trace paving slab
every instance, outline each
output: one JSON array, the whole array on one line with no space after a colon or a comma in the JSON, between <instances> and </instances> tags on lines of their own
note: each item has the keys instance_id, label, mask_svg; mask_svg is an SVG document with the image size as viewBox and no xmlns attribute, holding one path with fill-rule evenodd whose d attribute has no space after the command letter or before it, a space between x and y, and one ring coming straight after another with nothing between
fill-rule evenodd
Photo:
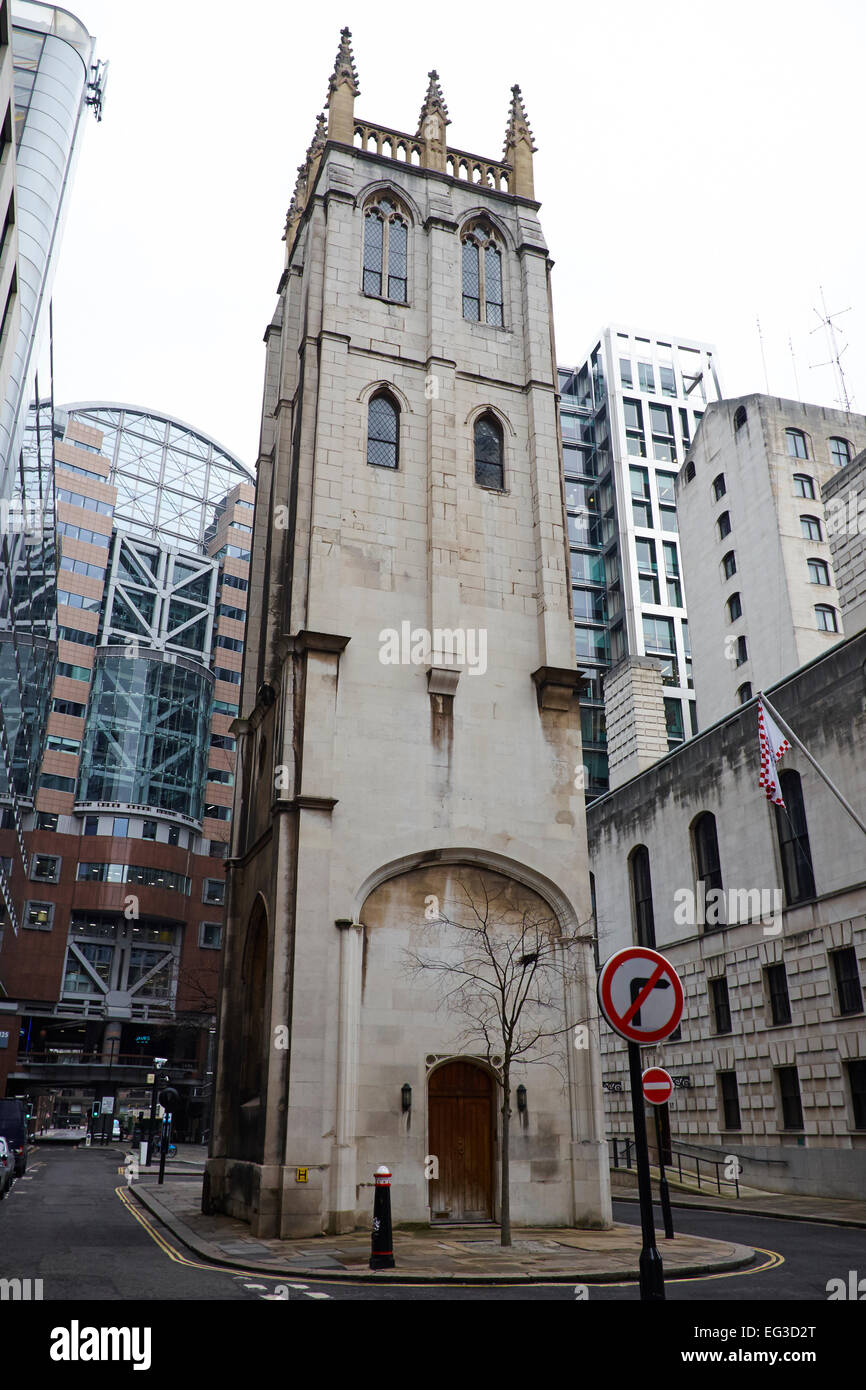
<instances>
[{"instance_id":1,"label":"paving slab","mask_svg":"<svg viewBox=\"0 0 866 1390\"><path fill-rule=\"evenodd\" d=\"M370 1271L371 1231L363 1228L340 1236L283 1240L253 1237L245 1223L223 1215L205 1216L200 1209L200 1188L188 1181L167 1181L161 1188L133 1183L131 1193L187 1247L206 1260L255 1273L305 1275L323 1279L429 1283L630 1282L638 1278L642 1239L639 1225L617 1223L608 1230L569 1228L516 1228L511 1247L502 1248L489 1224L481 1239L479 1227L430 1228L394 1231L395 1269ZM657 1239L667 1274L683 1276L722 1272L746 1267L755 1260L755 1250L737 1243L691 1235L678 1235L672 1240Z\"/></svg>"}]
</instances>

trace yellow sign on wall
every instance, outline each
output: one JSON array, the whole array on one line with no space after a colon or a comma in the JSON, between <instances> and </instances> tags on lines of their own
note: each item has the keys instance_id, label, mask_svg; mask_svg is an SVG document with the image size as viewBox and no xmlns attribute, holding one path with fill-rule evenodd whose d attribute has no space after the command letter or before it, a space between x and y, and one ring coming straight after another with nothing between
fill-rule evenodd
<instances>
[{"instance_id":1,"label":"yellow sign on wall","mask_svg":"<svg viewBox=\"0 0 866 1390\"><path fill-rule=\"evenodd\" d=\"M304 1183L308 1181L308 1168L296 1168L296 1183Z\"/></svg>"}]
</instances>

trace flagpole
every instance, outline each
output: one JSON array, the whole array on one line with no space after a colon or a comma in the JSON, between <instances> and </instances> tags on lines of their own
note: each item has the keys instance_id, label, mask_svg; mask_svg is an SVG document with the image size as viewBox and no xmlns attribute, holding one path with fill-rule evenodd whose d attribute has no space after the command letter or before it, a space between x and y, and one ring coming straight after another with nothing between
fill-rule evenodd
<instances>
[{"instance_id":1,"label":"flagpole","mask_svg":"<svg viewBox=\"0 0 866 1390\"><path fill-rule=\"evenodd\" d=\"M866 825L805 746L788 725L784 721L763 693L759 693L759 698L767 711L773 718L781 730L792 743L797 746L831 791L860 829L866 836Z\"/></svg>"}]
</instances>

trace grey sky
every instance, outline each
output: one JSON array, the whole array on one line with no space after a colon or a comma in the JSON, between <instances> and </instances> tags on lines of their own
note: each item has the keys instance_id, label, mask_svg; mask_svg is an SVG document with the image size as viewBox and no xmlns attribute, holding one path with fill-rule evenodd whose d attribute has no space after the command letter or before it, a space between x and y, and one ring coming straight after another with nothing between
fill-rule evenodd
<instances>
[{"instance_id":1,"label":"grey sky","mask_svg":"<svg viewBox=\"0 0 866 1390\"><path fill-rule=\"evenodd\" d=\"M429 68L438 68L451 119L449 142L482 155L501 157L510 86L520 82L537 144L534 185L552 258L559 362L576 363L604 322L619 321L716 342L727 395L766 389L755 319L761 319L771 392L832 405L838 394L832 369L809 370L830 355L814 311L822 284L830 310L854 308L838 321L850 345L842 360L855 407L866 411L866 272L862 162L862 60L866 45L866 9L861 0L727 0L641 0L537 6L535 28L526 22L534 7L516 4L388 6L366 0L305 6L274 0L247 5L214 0L73 0L68 5L98 37L97 54L111 63L104 121L89 121L68 215L55 297L55 369L58 400L123 399L169 412L210 433L252 465L256 458L264 352L261 336L273 310L285 249L280 237L295 174L322 106L342 24L350 24L361 88L356 113L399 129L415 131Z\"/></svg>"}]
</instances>

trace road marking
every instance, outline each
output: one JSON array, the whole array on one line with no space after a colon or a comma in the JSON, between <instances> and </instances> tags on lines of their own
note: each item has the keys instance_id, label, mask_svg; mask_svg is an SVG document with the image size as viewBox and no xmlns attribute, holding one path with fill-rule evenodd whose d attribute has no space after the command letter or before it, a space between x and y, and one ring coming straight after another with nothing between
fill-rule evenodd
<instances>
[{"instance_id":1,"label":"road marking","mask_svg":"<svg viewBox=\"0 0 866 1390\"><path fill-rule=\"evenodd\" d=\"M170 1245L132 1201L125 1188L119 1187L114 1190L119 1199L151 1237L173 1261L186 1266L212 1272L231 1274L238 1279L244 1277L261 1277L261 1271L240 1270L216 1264L206 1264L188 1259ZM753 1268L727 1271L714 1274L690 1276L665 1275L666 1283L695 1282L749 1276L777 1268L785 1262L785 1257L778 1252L759 1247L753 1247L757 1253L768 1257L764 1263ZM513 1287L565 1287L569 1281L537 1279ZM606 1281L591 1281L594 1287L638 1287L639 1280ZM370 1287L371 1280L340 1279L340 1287ZM430 1280L401 1280L400 1287L430 1287ZM449 1282L449 1287L471 1288L484 1286L476 1280L469 1284L454 1280ZM287 1283L285 1275L276 1274L267 1277L277 1283ZM329 1294L310 1293L306 1296L317 1298L332 1298ZM307 1285L287 1284L291 1288L307 1290Z\"/></svg>"}]
</instances>

